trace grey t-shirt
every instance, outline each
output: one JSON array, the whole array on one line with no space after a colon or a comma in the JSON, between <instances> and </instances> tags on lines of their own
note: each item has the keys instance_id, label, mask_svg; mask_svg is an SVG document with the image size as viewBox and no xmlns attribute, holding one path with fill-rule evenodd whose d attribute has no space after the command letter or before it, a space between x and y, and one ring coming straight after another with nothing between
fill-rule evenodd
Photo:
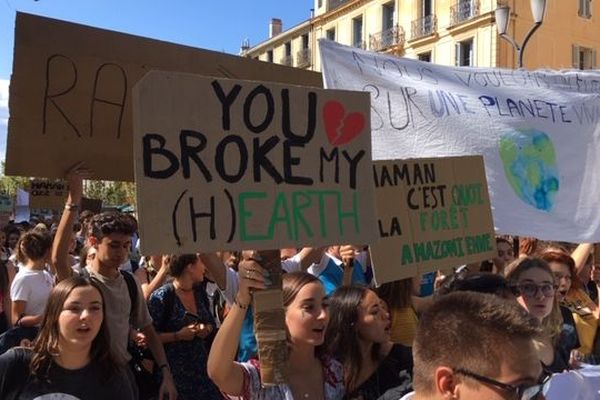
<instances>
[{"instance_id":1,"label":"grey t-shirt","mask_svg":"<svg viewBox=\"0 0 600 400\"><path fill-rule=\"evenodd\" d=\"M88 266L87 270L90 276L100 284L105 304L105 316L111 339L112 350L116 359L120 363L127 363L131 357L127 350L127 346L129 338L129 330L131 326L137 329L142 329L152 324L152 320L142 293L140 285L136 282L138 296L137 307L130 316L131 306L131 301L126 281L120 272L116 278L109 278L93 271Z\"/></svg>"}]
</instances>

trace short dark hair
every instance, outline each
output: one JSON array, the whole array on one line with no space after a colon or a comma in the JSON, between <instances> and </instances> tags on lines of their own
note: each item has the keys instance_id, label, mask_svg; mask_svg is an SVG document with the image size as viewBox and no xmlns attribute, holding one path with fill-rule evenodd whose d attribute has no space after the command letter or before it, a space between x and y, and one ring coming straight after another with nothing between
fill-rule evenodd
<instances>
[{"instance_id":1,"label":"short dark hair","mask_svg":"<svg viewBox=\"0 0 600 400\"><path fill-rule=\"evenodd\" d=\"M435 387L434 376L436 368L442 366L467 369L485 376L495 376L499 374L501 362L509 346L516 346L519 339L535 339L540 333L538 321L516 302L503 299L495 295L467 291L451 293L441 297L422 315L417 328L413 350L414 366L414 388L419 393L432 393Z\"/></svg>"},{"instance_id":2,"label":"short dark hair","mask_svg":"<svg viewBox=\"0 0 600 400\"><path fill-rule=\"evenodd\" d=\"M117 212L106 212L95 215L90 222L90 235L100 240L106 236L116 233L127 235L131 235L135 232L136 226L131 216Z\"/></svg>"},{"instance_id":3,"label":"short dark hair","mask_svg":"<svg viewBox=\"0 0 600 400\"><path fill-rule=\"evenodd\" d=\"M196 263L199 258L197 254L184 254L180 255L174 255L170 256L169 263L169 274L174 277L180 277L183 273L187 265Z\"/></svg>"},{"instance_id":4,"label":"short dark hair","mask_svg":"<svg viewBox=\"0 0 600 400\"><path fill-rule=\"evenodd\" d=\"M437 293L440 295L460 291L468 291L492 294L507 298L514 298L512 291L506 279L500 275L489 272L480 272L463 276L463 274L454 274L448 277L442 284Z\"/></svg>"},{"instance_id":5,"label":"short dark hair","mask_svg":"<svg viewBox=\"0 0 600 400\"><path fill-rule=\"evenodd\" d=\"M512 243L509 240L509 239L505 237L497 236L495 240L496 242L496 244L503 243L505 243L512 247Z\"/></svg>"},{"instance_id":6,"label":"short dark hair","mask_svg":"<svg viewBox=\"0 0 600 400\"><path fill-rule=\"evenodd\" d=\"M17 260L22 263L26 263L28 259L34 261L40 260L47 256L52 246L52 237L50 233L47 229L37 228L38 227L30 230L22 235L19 240L16 247L16 252Z\"/></svg>"}]
</instances>

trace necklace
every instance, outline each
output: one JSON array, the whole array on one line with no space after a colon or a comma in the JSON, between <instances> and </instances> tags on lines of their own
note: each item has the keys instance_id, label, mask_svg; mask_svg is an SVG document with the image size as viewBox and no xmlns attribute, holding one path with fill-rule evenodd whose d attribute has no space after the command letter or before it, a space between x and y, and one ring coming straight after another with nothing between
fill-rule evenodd
<instances>
[{"instance_id":1,"label":"necklace","mask_svg":"<svg viewBox=\"0 0 600 400\"><path fill-rule=\"evenodd\" d=\"M184 288L179 285L179 283L173 282L173 284L176 290L178 290L182 292L191 292L193 291L193 287L188 289Z\"/></svg>"}]
</instances>

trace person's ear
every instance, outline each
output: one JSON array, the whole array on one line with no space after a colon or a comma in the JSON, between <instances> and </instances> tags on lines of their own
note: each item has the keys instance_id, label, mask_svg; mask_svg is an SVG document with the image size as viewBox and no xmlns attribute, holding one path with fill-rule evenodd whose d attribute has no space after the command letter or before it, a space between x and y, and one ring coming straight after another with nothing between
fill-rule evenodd
<instances>
[{"instance_id":1,"label":"person's ear","mask_svg":"<svg viewBox=\"0 0 600 400\"><path fill-rule=\"evenodd\" d=\"M456 376L451 368L445 367L438 367L435 371L435 377L434 375L435 383L435 388L438 395L441 398L449 400L454 399L459 399L458 392L457 384L457 380Z\"/></svg>"}]
</instances>

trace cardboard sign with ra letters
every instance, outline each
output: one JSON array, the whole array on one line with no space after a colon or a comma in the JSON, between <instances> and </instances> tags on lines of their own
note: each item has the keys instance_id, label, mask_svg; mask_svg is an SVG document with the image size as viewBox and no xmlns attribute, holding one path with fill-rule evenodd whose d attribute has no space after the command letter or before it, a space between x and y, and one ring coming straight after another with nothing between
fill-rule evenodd
<instances>
[{"instance_id":1,"label":"cardboard sign with ra letters","mask_svg":"<svg viewBox=\"0 0 600 400\"><path fill-rule=\"evenodd\" d=\"M10 113L8 132L6 162L6 175L14 175L53 178L63 178L69 167L82 160L94 174L93 178L117 181L133 181L131 95L132 86L151 69L177 71L229 78L263 80L322 87L321 75L317 73L212 51L194 48L17 12L15 33L14 64L10 87L9 105Z\"/></svg>"}]
</instances>

